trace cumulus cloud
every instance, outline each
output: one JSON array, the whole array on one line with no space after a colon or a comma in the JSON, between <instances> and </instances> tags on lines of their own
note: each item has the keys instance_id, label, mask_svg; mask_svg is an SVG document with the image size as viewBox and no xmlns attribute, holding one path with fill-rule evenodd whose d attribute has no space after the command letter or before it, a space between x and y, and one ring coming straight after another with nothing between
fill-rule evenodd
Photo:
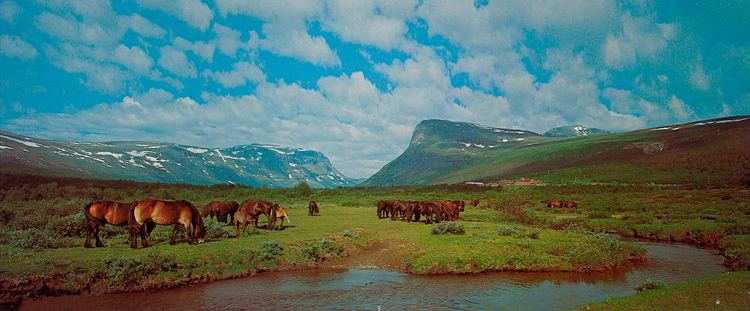
<instances>
[{"instance_id":1,"label":"cumulus cloud","mask_svg":"<svg viewBox=\"0 0 750 311\"><path fill-rule=\"evenodd\" d=\"M165 46L160 49L160 57L158 61L159 66L180 77L185 78L195 78L197 75L197 71L195 66L187 57L184 52L171 46Z\"/></svg>"},{"instance_id":2,"label":"cumulus cloud","mask_svg":"<svg viewBox=\"0 0 750 311\"><path fill-rule=\"evenodd\" d=\"M0 3L0 20L1 20L9 24L14 24L16 19L24 10L16 3L12 1L4 1Z\"/></svg>"},{"instance_id":3,"label":"cumulus cloud","mask_svg":"<svg viewBox=\"0 0 750 311\"><path fill-rule=\"evenodd\" d=\"M18 36L0 35L0 54L4 55L8 57L14 57L22 59L32 59L37 57L38 53L35 47L29 43Z\"/></svg>"},{"instance_id":4,"label":"cumulus cloud","mask_svg":"<svg viewBox=\"0 0 750 311\"><path fill-rule=\"evenodd\" d=\"M689 81L692 86L696 89L702 91L706 91L710 88L711 82L710 77L705 71L702 64L699 62L696 64L690 66L690 70Z\"/></svg>"},{"instance_id":5,"label":"cumulus cloud","mask_svg":"<svg viewBox=\"0 0 750 311\"><path fill-rule=\"evenodd\" d=\"M614 69L622 69L634 65L640 59L651 60L666 48L669 40L673 38L675 31L674 25L665 23L657 24L651 22L646 18L634 18L628 13L623 15L622 31L614 35L608 35L603 46L604 60L607 66Z\"/></svg>"},{"instance_id":6,"label":"cumulus cloud","mask_svg":"<svg viewBox=\"0 0 750 311\"><path fill-rule=\"evenodd\" d=\"M239 62L234 64L232 70L228 71L211 71L207 70L202 74L205 76L211 78L226 88L233 88L246 85L248 82L259 83L266 80L266 76L259 67L255 64L247 62Z\"/></svg>"},{"instance_id":7,"label":"cumulus cloud","mask_svg":"<svg viewBox=\"0 0 750 311\"><path fill-rule=\"evenodd\" d=\"M213 11L206 4L199 0L180 0L172 1L150 0L137 0L138 4L143 7L153 9L158 9L165 13L176 17L189 25L202 31L207 30L213 18Z\"/></svg>"},{"instance_id":8,"label":"cumulus cloud","mask_svg":"<svg viewBox=\"0 0 750 311\"><path fill-rule=\"evenodd\" d=\"M165 35L166 31L161 27L144 18L138 14L133 14L126 17L122 17L126 20L124 22L135 32L146 37L161 38Z\"/></svg>"},{"instance_id":9,"label":"cumulus cloud","mask_svg":"<svg viewBox=\"0 0 750 311\"><path fill-rule=\"evenodd\" d=\"M191 51L196 55L200 56L204 61L212 62L216 45L214 42L209 42L199 41L191 42L181 37L177 37L174 41L174 46L182 50L187 50Z\"/></svg>"},{"instance_id":10,"label":"cumulus cloud","mask_svg":"<svg viewBox=\"0 0 750 311\"><path fill-rule=\"evenodd\" d=\"M412 13L416 5L416 1L386 2L376 3L370 0L360 1L331 1L327 3L327 14L322 20L323 28L335 33L345 41L370 45L386 50L390 50L398 46L403 40L408 29L405 22ZM397 6L398 8L390 9Z\"/></svg>"},{"instance_id":11,"label":"cumulus cloud","mask_svg":"<svg viewBox=\"0 0 750 311\"><path fill-rule=\"evenodd\" d=\"M669 100L668 105L669 108L676 118L677 120L684 121L690 120L693 116L693 112L691 108L685 104L683 100L674 95L672 95Z\"/></svg>"},{"instance_id":12,"label":"cumulus cloud","mask_svg":"<svg viewBox=\"0 0 750 311\"><path fill-rule=\"evenodd\" d=\"M113 57L114 61L136 72L143 73L148 73L152 66L153 61L144 51L139 48L134 46L129 48L127 46L120 44L115 49Z\"/></svg>"}]
</instances>

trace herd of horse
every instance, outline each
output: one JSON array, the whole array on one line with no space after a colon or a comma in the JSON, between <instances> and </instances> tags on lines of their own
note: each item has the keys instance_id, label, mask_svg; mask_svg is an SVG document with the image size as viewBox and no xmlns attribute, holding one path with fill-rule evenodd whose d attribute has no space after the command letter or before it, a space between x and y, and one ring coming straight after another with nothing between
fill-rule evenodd
<instances>
[{"instance_id":1,"label":"herd of horse","mask_svg":"<svg viewBox=\"0 0 750 311\"><path fill-rule=\"evenodd\" d=\"M425 223L438 223L442 221L454 221L459 219L459 214L465 210L465 202L462 200L445 200L423 201L393 200L380 200L377 206L377 215L379 219L388 218L392 220L400 219L409 222L419 222L423 215Z\"/></svg>"},{"instance_id":2,"label":"herd of horse","mask_svg":"<svg viewBox=\"0 0 750 311\"><path fill-rule=\"evenodd\" d=\"M239 237L241 228L245 229L251 223L257 227L260 214L268 218L266 229L277 229L276 224L277 220L281 220L278 229L283 228L285 219L290 224L288 213L276 203L262 200L246 200L240 204L235 201L213 201L206 205L202 213L193 204L184 200L171 201L147 199L128 203L108 201L98 201L89 203L84 207L85 223L87 235L83 247L91 247L91 237L95 238L96 247L104 246L99 236L99 231L102 225L127 226L129 234L129 242L132 248L137 248L139 236L143 247L148 247L150 234L157 225L174 225L170 244L175 244L178 230L183 227L189 244L198 244L204 242L206 232L203 220L204 216L210 218L215 217L218 221L233 225L236 231L234 236ZM315 208L317 214L317 204Z\"/></svg>"},{"instance_id":3,"label":"herd of horse","mask_svg":"<svg viewBox=\"0 0 750 311\"><path fill-rule=\"evenodd\" d=\"M202 218L215 218L217 221L232 225L235 229L235 237L239 237L242 231L246 231L248 224L258 228L259 216L264 215L267 220L266 229L283 229L285 221L291 223L288 213L276 203L270 201L249 199L239 203L235 201L213 201L207 204L201 213L191 202L183 200L170 201L148 199L127 203L108 201L98 201L87 204L84 209L86 232L85 247L91 247L91 237L94 236L97 248L104 246L99 237L100 227L107 224L117 226L128 226L129 242L132 248L138 248L138 237L140 237L142 246L148 247L150 234L157 225L175 225L169 244L174 244L179 230L183 227L189 244L203 244L206 232ZM465 209L465 202L461 200L438 200L420 201L398 200L382 200L377 203L377 215L379 219L389 218L394 221L398 219L409 222L419 222L423 217L424 223L438 223L442 221L456 221ZM549 208L576 208L579 201L544 200ZM308 205L308 216L321 216L317 203L311 200ZM476 207L480 202L475 199L470 201L471 206ZM281 220L278 227L275 222Z\"/></svg>"}]
</instances>

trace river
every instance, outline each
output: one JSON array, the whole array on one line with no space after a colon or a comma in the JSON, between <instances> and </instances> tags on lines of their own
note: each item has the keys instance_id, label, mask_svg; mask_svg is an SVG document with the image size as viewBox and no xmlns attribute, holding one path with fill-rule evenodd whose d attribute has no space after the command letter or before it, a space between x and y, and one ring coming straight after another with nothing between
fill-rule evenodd
<instances>
[{"instance_id":1,"label":"river","mask_svg":"<svg viewBox=\"0 0 750 311\"><path fill-rule=\"evenodd\" d=\"M322 310L359 309L390 310L419 309L442 310L566 310L585 303L604 300L608 297L631 295L635 293L634 287L647 278L663 280L670 284L682 281L721 274L727 270L722 265L722 257L712 250L681 244L634 241L647 249L647 262L606 272L582 273L497 272L469 275L428 276L412 275L392 271L352 269L262 273L256 276L215 282L196 286L143 293L115 294L97 296L87 295L52 297L24 300L21 310L64 310L109 309L169 310L177 309Z\"/></svg>"}]
</instances>

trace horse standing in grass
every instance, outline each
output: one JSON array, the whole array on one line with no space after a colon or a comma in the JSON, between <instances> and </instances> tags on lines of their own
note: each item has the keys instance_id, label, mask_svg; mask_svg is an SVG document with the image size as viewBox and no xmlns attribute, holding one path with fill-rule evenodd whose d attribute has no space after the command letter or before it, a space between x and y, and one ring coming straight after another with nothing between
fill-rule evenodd
<instances>
[{"instance_id":1,"label":"horse standing in grass","mask_svg":"<svg viewBox=\"0 0 750 311\"><path fill-rule=\"evenodd\" d=\"M235 201L212 201L206 205L202 214L203 217L216 217L217 220L228 224L231 223L235 213L239 207L239 203Z\"/></svg>"},{"instance_id":2,"label":"horse standing in grass","mask_svg":"<svg viewBox=\"0 0 750 311\"><path fill-rule=\"evenodd\" d=\"M175 225L170 244L175 244L176 235L180 225L184 227L189 244L198 243L203 243L204 240L205 230L202 218L197 208L189 202L182 200L174 201L152 200L149 199L136 202L128 214L128 222L130 230L132 248L137 248L137 235L141 236L143 248L149 245L144 229L148 224L169 225Z\"/></svg>"},{"instance_id":3,"label":"horse standing in grass","mask_svg":"<svg viewBox=\"0 0 750 311\"><path fill-rule=\"evenodd\" d=\"M128 224L128 217L129 211L135 204L135 202L124 203L109 201L98 201L87 204L84 208L86 235L86 239L83 247L91 248L91 235L94 235L96 242L96 247L102 247L104 246L99 237L99 229L106 224L117 226L124 226ZM146 227L146 234L149 235L155 226L151 225Z\"/></svg>"},{"instance_id":4,"label":"horse standing in grass","mask_svg":"<svg viewBox=\"0 0 750 311\"><path fill-rule=\"evenodd\" d=\"M285 219L290 224L292 223L291 222L287 211L282 208L277 204L273 204L271 214L271 220L269 221L272 225L271 224L271 228L275 228L275 224L277 219L281 219L280 225L279 225L278 229L281 230L283 229L283 223Z\"/></svg>"},{"instance_id":5,"label":"horse standing in grass","mask_svg":"<svg viewBox=\"0 0 750 311\"><path fill-rule=\"evenodd\" d=\"M311 216L320 216L320 214L318 206L316 202L317 201L310 201L308 207L308 215Z\"/></svg>"},{"instance_id":6,"label":"horse standing in grass","mask_svg":"<svg viewBox=\"0 0 750 311\"><path fill-rule=\"evenodd\" d=\"M240 204L240 209L244 209L244 213L249 214L253 220L254 226L258 226L259 217L261 214L265 215L268 220L267 229L271 229L271 216L272 210L274 203L267 201L258 201L249 199L244 201Z\"/></svg>"}]
</instances>

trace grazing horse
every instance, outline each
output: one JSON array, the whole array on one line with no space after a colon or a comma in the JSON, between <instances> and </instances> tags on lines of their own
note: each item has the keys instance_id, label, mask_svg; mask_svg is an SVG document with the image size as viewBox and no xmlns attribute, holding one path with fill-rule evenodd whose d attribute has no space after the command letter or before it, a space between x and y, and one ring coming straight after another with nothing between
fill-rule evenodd
<instances>
[{"instance_id":1,"label":"grazing horse","mask_svg":"<svg viewBox=\"0 0 750 311\"><path fill-rule=\"evenodd\" d=\"M390 207L393 201L389 201L381 200L378 202L377 209L377 214L379 219L388 218L389 218L390 211Z\"/></svg>"},{"instance_id":2,"label":"grazing horse","mask_svg":"<svg viewBox=\"0 0 750 311\"><path fill-rule=\"evenodd\" d=\"M462 201L453 201L443 200L438 202L442 204L444 212L444 219L448 220L452 220L454 221L459 219L459 212L463 210L464 202Z\"/></svg>"},{"instance_id":3,"label":"grazing horse","mask_svg":"<svg viewBox=\"0 0 750 311\"><path fill-rule=\"evenodd\" d=\"M473 199L472 201L471 199L470 205L475 208L479 205L479 200L477 199Z\"/></svg>"},{"instance_id":4,"label":"grazing horse","mask_svg":"<svg viewBox=\"0 0 750 311\"><path fill-rule=\"evenodd\" d=\"M275 229L275 226L276 220L280 218L281 220L280 224L278 229L280 230L283 229L283 223L285 219L290 224L292 223L291 222L287 211L280 207L278 204L274 203L272 207L271 215L271 219L273 219L269 222L273 225L270 226Z\"/></svg>"},{"instance_id":5,"label":"grazing horse","mask_svg":"<svg viewBox=\"0 0 750 311\"><path fill-rule=\"evenodd\" d=\"M241 210L244 206L245 211L244 212L250 215L253 221L254 226L258 226L259 217L261 214L265 215L268 220L267 229L271 229L272 223L271 224L272 216L272 209L274 204L268 201L257 201L249 199L244 201L239 205Z\"/></svg>"},{"instance_id":6,"label":"grazing horse","mask_svg":"<svg viewBox=\"0 0 750 311\"><path fill-rule=\"evenodd\" d=\"M202 218L196 207L189 202L184 200L172 201L154 200L149 199L136 202L130 210L128 217L128 222L130 229L131 241L131 248L137 248L137 233L141 236L143 247L148 247L148 241L145 235L144 224L146 227L149 223L161 225L175 225L170 244L174 244L179 226L182 225L185 229L189 245L195 242L203 244L205 232Z\"/></svg>"},{"instance_id":7,"label":"grazing horse","mask_svg":"<svg viewBox=\"0 0 750 311\"><path fill-rule=\"evenodd\" d=\"M578 204L578 202L574 200L569 200L571 201L563 201L562 203L563 207L568 208L577 208Z\"/></svg>"},{"instance_id":8,"label":"grazing horse","mask_svg":"<svg viewBox=\"0 0 750 311\"><path fill-rule=\"evenodd\" d=\"M96 247L102 247L104 246L99 237L99 231L100 227L109 224L116 226L124 226L128 224L128 214L130 209L136 202L125 203L109 201L96 201L88 204L84 207L85 223L87 236L83 247L92 248L90 240L93 233L96 241ZM146 228L146 234L150 234L154 227L152 224Z\"/></svg>"},{"instance_id":9,"label":"grazing horse","mask_svg":"<svg viewBox=\"0 0 750 311\"><path fill-rule=\"evenodd\" d=\"M311 216L320 216L320 214L318 206L316 202L317 201L310 201L308 207L308 215Z\"/></svg>"},{"instance_id":10,"label":"grazing horse","mask_svg":"<svg viewBox=\"0 0 750 311\"><path fill-rule=\"evenodd\" d=\"M548 208L558 208L563 207L563 201L559 200L544 200L546 201L541 201L542 203L546 203Z\"/></svg>"},{"instance_id":11,"label":"grazing horse","mask_svg":"<svg viewBox=\"0 0 750 311\"><path fill-rule=\"evenodd\" d=\"M234 216L232 224L235 228L236 232L235 237L240 237L240 227L242 227L242 231L246 231L247 225L254 222L253 221L255 218L252 213L254 206L243 202L243 204L239 207Z\"/></svg>"},{"instance_id":12,"label":"grazing horse","mask_svg":"<svg viewBox=\"0 0 750 311\"><path fill-rule=\"evenodd\" d=\"M226 223L231 223L235 213L239 207L239 203L235 201L212 201L206 205L203 212L201 216L205 217L208 216L209 218L214 217L219 221Z\"/></svg>"},{"instance_id":13,"label":"grazing horse","mask_svg":"<svg viewBox=\"0 0 750 311\"><path fill-rule=\"evenodd\" d=\"M406 220L410 221L412 217L411 216L413 213L415 221L419 221L421 215L425 215L425 223L439 222L443 220L444 209L442 204L440 202L430 201L413 201L415 202L410 202L409 207L410 207L407 211Z\"/></svg>"}]
</instances>

